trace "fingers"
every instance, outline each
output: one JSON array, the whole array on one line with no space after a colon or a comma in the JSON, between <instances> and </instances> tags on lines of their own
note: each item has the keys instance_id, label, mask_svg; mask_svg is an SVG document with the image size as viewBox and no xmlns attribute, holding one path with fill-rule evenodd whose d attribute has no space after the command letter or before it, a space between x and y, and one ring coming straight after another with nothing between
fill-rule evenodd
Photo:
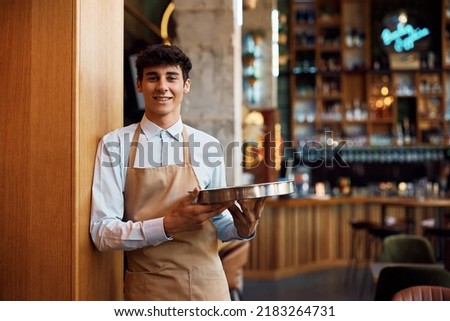
<instances>
[{"instance_id":1,"label":"fingers","mask_svg":"<svg viewBox=\"0 0 450 321\"><path fill-rule=\"evenodd\" d=\"M226 210L229 207L226 205L224 205L220 203L218 204L209 204L207 205L203 204L198 206L202 207L198 209L202 212L210 213L214 213L218 214Z\"/></svg>"},{"instance_id":2,"label":"fingers","mask_svg":"<svg viewBox=\"0 0 450 321\"><path fill-rule=\"evenodd\" d=\"M264 197L265 198L259 198L255 200L238 200L237 203L239 204L240 208L235 204L232 205L229 209L229 210L233 215L234 216L245 216L251 214L254 218L258 220L261 216L262 211L268 198Z\"/></svg>"},{"instance_id":3,"label":"fingers","mask_svg":"<svg viewBox=\"0 0 450 321\"><path fill-rule=\"evenodd\" d=\"M268 198L266 196L265 198L261 198L257 199L256 204L255 202L254 210L259 213L262 213L262 211L264 208L266 202Z\"/></svg>"},{"instance_id":4,"label":"fingers","mask_svg":"<svg viewBox=\"0 0 450 321\"><path fill-rule=\"evenodd\" d=\"M228 208L228 209L233 216L237 216L242 214L242 213L239 207L234 203L229 207Z\"/></svg>"},{"instance_id":5,"label":"fingers","mask_svg":"<svg viewBox=\"0 0 450 321\"><path fill-rule=\"evenodd\" d=\"M186 201L190 203L191 202L195 200L198 196L200 191L198 187L196 187L193 189L194 190L189 192L187 198L186 196Z\"/></svg>"},{"instance_id":6,"label":"fingers","mask_svg":"<svg viewBox=\"0 0 450 321\"><path fill-rule=\"evenodd\" d=\"M228 208L229 204L227 203L203 204L196 203L195 201L199 194L201 190L196 186L192 191L188 192L188 195L183 199L181 201L177 207L180 212L184 212L187 215L193 218L195 217L199 220L206 220L213 216L214 216L224 211Z\"/></svg>"},{"instance_id":7,"label":"fingers","mask_svg":"<svg viewBox=\"0 0 450 321\"><path fill-rule=\"evenodd\" d=\"M187 205L184 209L186 213L191 213L192 217L196 217L198 220L203 221L211 218L223 212L229 207L229 203L225 203L203 204L198 204L192 203Z\"/></svg>"}]
</instances>

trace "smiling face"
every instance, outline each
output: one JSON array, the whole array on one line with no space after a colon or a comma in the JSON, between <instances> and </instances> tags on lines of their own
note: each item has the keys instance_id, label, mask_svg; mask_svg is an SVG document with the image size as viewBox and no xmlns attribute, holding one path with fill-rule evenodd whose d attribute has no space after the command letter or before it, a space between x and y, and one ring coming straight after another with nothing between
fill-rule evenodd
<instances>
[{"instance_id":1,"label":"smiling face","mask_svg":"<svg viewBox=\"0 0 450 321\"><path fill-rule=\"evenodd\" d=\"M143 71L143 78L137 80L137 91L143 94L145 105L145 114L148 119L163 128L167 128L174 124L179 118L181 109L181 105L184 94L189 92L190 86L190 80L183 81L183 74L180 66L162 65L161 66L145 67Z\"/></svg>"}]
</instances>

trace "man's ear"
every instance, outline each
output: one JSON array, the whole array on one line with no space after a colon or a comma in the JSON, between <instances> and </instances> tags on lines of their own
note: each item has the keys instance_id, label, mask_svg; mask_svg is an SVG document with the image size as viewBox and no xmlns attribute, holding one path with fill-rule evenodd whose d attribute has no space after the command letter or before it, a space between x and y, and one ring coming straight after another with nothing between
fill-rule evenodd
<instances>
[{"instance_id":1,"label":"man's ear","mask_svg":"<svg viewBox=\"0 0 450 321\"><path fill-rule=\"evenodd\" d=\"M137 91L138 93L142 93L142 85L141 80L137 79L136 81L136 85Z\"/></svg>"},{"instance_id":2,"label":"man's ear","mask_svg":"<svg viewBox=\"0 0 450 321\"><path fill-rule=\"evenodd\" d=\"M190 90L190 83L191 85L190 79L187 79L184 84L184 93L188 93Z\"/></svg>"}]
</instances>

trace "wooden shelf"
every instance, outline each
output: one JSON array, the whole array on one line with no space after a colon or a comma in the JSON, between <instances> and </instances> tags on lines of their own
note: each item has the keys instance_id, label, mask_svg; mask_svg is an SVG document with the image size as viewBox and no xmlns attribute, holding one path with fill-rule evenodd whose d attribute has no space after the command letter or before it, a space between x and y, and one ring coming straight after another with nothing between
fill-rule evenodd
<instances>
[{"instance_id":1,"label":"wooden shelf","mask_svg":"<svg viewBox=\"0 0 450 321\"><path fill-rule=\"evenodd\" d=\"M341 17L337 15L335 16L320 16L317 20L317 25L320 27L333 27L340 28L341 21Z\"/></svg>"},{"instance_id":2,"label":"wooden shelf","mask_svg":"<svg viewBox=\"0 0 450 321\"><path fill-rule=\"evenodd\" d=\"M321 45L323 46L318 46L317 49L318 51L323 52L333 53L334 52L340 53L342 49L341 45Z\"/></svg>"},{"instance_id":3,"label":"wooden shelf","mask_svg":"<svg viewBox=\"0 0 450 321\"><path fill-rule=\"evenodd\" d=\"M295 50L298 51L302 52L303 51L314 51L316 50L316 46L314 45L295 45Z\"/></svg>"},{"instance_id":4,"label":"wooden shelf","mask_svg":"<svg viewBox=\"0 0 450 321\"><path fill-rule=\"evenodd\" d=\"M442 52L436 61L442 61L442 65L436 66L432 69L408 69L404 70L374 69L372 58L372 43L377 39L372 39L371 8L371 0L332 0L331 14L327 15L322 10L329 9L327 0L313 0L305 2L290 0L292 9L291 28L297 32L304 32L304 27L314 31L314 45L296 44L294 40L291 50L291 67L295 68L297 57L306 56L305 61L314 66L315 73L292 73L291 78L291 95L292 111L297 103L309 99L314 99L317 125L332 124L338 135L353 137L347 130L356 130L352 126L367 125L366 135L369 142L385 136L395 142L395 133L410 122L414 142L418 145L429 145L429 140L429 128L440 131L444 141L448 141L450 134L450 121L444 118L449 99L446 92L450 86L450 39L445 39L445 31L450 29L450 18L445 16L445 1L441 1L442 23ZM298 78L307 75L311 76L309 84L317 94L304 96L298 94L296 88L305 85L298 82ZM314 13L313 23L295 23L295 9L300 9L304 12ZM365 120L347 120L346 112L358 109L369 117ZM291 131L293 141L300 141L309 137L296 137L298 123L291 116ZM324 94L324 84L338 88L339 94ZM342 114L335 120L327 119L327 112ZM376 114L388 116L390 118L373 118L375 105L379 108ZM430 110L441 117L433 118L422 116L430 114ZM318 127L312 133L316 138L320 133L322 127Z\"/></svg>"},{"instance_id":5,"label":"wooden shelf","mask_svg":"<svg viewBox=\"0 0 450 321\"><path fill-rule=\"evenodd\" d=\"M381 119L371 118L368 120L370 123L377 124L390 124L394 122L395 120L393 118Z\"/></svg>"}]
</instances>

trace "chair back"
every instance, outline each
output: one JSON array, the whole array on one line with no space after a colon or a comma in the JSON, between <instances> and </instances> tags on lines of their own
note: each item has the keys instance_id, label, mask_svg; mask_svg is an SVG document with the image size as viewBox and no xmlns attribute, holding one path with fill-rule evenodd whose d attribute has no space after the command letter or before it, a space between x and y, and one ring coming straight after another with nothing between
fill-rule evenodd
<instances>
[{"instance_id":1,"label":"chair back","mask_svg":"<svg viewBox=\"0 0 450 321\"><path fill-rule=\"evenodd\" d=\"M377 282L375 293L375 301L390 301L396 293L402 290L413 286L420 285L441 286L450 288L450 272L442 268L436 267L424 267L402 266L391 266L381 269Z\"/></svg>"},{"instance_id":2,"label":"chair back","mask_svg":"<svg viewBox=\"0 0 450 321\"><path fill-rule=\"evenodd\" d=\"M223 267L228 283L230 290L237 289L241 290L242 286L243 270L248 261L249 251L250 245L248 241L237 241L233 242L229 242L227 246L218 252L221 259Z\"/></svg>"},{"instance_id":3,"label":"chair back","mask_svg":"<svg viewBox=\"0 0 450 321\"><path fill-rule=\"evenodd\" d=\"M427 286L421 285L423 286L415 286L411 287L401 290L394 295L392 299L394 301L450 301L450 288L439 286Z\"/></svg>"},{"instance_id":4,"label":"chair back","mask_svg":"<svg viewBox=\"0 0 450 321\"><path fill-rule=\"evenodd\" d=\"M380 257L380 262L407 263L429 263L433 264L436 263L435 255L432 244L427 238L420 235L399 234L397 235L393 235L386 237L383 241L382 251Z\"/></svg>"}]
</instances>

